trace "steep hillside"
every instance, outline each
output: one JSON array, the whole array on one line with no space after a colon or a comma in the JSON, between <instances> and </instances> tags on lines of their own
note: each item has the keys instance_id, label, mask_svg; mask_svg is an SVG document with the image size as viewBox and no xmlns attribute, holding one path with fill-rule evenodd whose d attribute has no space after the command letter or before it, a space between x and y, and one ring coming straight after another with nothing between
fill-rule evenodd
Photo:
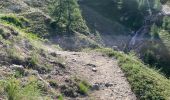
<instances>
[{"instance_id":1,"label":"steep hillside","mask_svg":"<svg viewBox=\"0 0 170 100\"><path fill-rule=\"evenodd\" d=\"M40 37L47 38L52 40L56 43L57 43L62 47L65 49L73 50L78 50L82 48L91 46L92 47L96 47L100 46L93 40L93 36L86 34L89 34L87 30L87 29L79 31L78 32L78 28L82 28L80 27L83 26L78 24L81 23L84 24L83 20L81 18L80 13L78 13L78 19L80 19L80 21L72 21L74 22L76 23L74 25L78 25L79 26L71 26L75 29L69 34L66 32L62 31L63 29L62 27L58 27L56 21L56 15L52 14L55 12L53 10L55 9L56 5L55 6L56 1L50 0L39 1L35 0L28 1L26 0L19 0L21 1L14 0L10 1L12 0L6 1L2 0L1 2L0 0L2 14L7 14L7 16L11 14L15 14L18 16L22 16L28 19L29 21L30 22L26 24L26 27L28 28L24 29L28 32L34 33L38 35ZM70 43L75 48L70 47ZM81 31L85 31L87 33L85 33ZM78 41L73 41L76 39ZM75 22L79 22L80 23L77 23ZM85 26L84 26L84 27L88 28ZM59 36L60 40L58 38ZM77 16L76 14L75 17ZM68 38L71 37L73 38ZM81 45L78 44L80 43Z\"/></svg>"},{"instance_id":2,"label":"steep hillside","mask_svg":"<svg viewBox=\"0 0 170 100\"><path fill-rule=\"evenodd\" d=\"M0 95L2 99L9 99L20 100L24 99L26 100L46 98L52 99L56 99L61 93L68 98L77 98L81 99L86 98L96 98L102 99L106 98L110 99L114 97L115 98L131 98L135 100L135 96L131 91L130 87L128 83L121 75L123 75L120 69L117 65L115 61L109 58L104 57L100 54L96 53L90 54L92 53L84 53L82 52L78 53L74 52L58 51L61 49L52 46L31 33L26 33L22 30L8 24L4 23L0 25L1 33L1 49L0 53L1 63L0 61L1 67L1 74L2 78L1 83L2 85L0 86L2 95ZM113 93L108 96L104 95L103 92L109 94L113 90L120 95ZM95 61L91 61L94 59L101 63L95 63ZM121 82L122 86L117 83L112 82ZM111 70L109 69L115 66L115 69ZM91 76L98 74L97 76L92 78ZM103 65L107 62L111 62L106 65ZM112 85L117 85L117 89ZM119 89L123 89L124 94ZM113 80L115 76L118 79ZM119 72L116 74L113 72ZM125 89L121 87L127 87ZM105 68L105 70L101 70Z\"/></svg>"}]
</instances>

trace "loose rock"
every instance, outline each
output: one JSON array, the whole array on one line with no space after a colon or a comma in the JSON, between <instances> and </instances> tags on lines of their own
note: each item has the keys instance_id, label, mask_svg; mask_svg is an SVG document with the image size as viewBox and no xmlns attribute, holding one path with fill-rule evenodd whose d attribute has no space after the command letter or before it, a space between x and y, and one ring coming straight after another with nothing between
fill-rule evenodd
<instances>
[{"instance_id":1,"label":"loose rock","mask_svg":"<svg viewBox=\"0 0 170 100\"><path fill-rule=\"evenodd\" d=\"M94 72L97 72L97 69L96 68L92 68L93 73Z\"/></svg>"}]
</instances>

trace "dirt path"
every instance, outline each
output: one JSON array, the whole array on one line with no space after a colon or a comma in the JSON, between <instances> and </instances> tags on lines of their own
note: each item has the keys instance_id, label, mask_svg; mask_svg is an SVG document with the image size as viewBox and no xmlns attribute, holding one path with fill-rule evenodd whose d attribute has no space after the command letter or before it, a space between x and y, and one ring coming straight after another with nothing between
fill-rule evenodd
<instances>
[{"instance_id":1,"label":"dirt path","mask_svg":"<svg viewBox=\"0 0 170 100\"><path fill-rule=\"evenodd\" d=\"M91 98L95 100L136 100L136 98L134 94L133 94L129 85L126 79L126 78L121 70L118 66L116 61L113 57L112 59L102 55L103 54L97 53L93 53L75 52L57 51L56 53L66 58L67 67L68 65L69 67L69 72L73 75L81 77L85 79L94 87L94 92L93 90L90 94L90 99L86 97L87 98L71 99L74 100L90 100Z\"/></svg>"}]
</instances>

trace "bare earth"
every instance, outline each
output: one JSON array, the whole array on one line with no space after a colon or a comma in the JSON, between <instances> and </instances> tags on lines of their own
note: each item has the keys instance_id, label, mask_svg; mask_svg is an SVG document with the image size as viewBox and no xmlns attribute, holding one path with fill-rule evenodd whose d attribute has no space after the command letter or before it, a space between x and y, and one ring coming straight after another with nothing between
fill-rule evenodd
<instances>
[{"instance_id":1,"label":"bare earth","mask_svg":"<svg viewBox=\"0 0 170 100\"><path fill-rule=\"evenodd\" d=\"M134 94L131 90L131 88L124 74L118 66L116 59L107 57L99 53L94 53L76 52L58 51L56 52L58 55L62 55L60 56L65 57L66 63L66 64L69 68L69 72L70 74L63 76L57 76L58 80L61 80L68 77L77 76L82 78L89 82L92 86L96 87L96 88L88 94L90 95L89 97L85 97L72 99L67 98L70 100L114 100L136 100L136 98Z\"/></svg>"}]
</instances>

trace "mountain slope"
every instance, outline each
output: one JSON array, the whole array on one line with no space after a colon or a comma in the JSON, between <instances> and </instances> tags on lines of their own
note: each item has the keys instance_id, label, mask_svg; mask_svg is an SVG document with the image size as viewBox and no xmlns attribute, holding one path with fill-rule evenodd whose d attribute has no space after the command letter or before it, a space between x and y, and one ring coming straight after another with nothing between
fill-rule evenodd
<instances>
[{"instance_id":1,"label":"mountain slope","mask_svg":"<svg viewBox=\"0 0 170 100\"><path fill-rule=\"evenodd\" d=\"M91 1L91 0L78 1L74 0L1 0L0 3L0 66L0 99L5 100L69 100L89 100L93 99L102 100L151 100L170 100L170 81L164 74L153 68L154 64L167 64L167 66L156 66L169 73L168 61L169 45L169 17L160 19L159 21L151 22L147 28L147 33L145 28L141 32L148 48L144 48L142 53L145 59L138 59L140 54L137 50L137 54L131 52L126 54L120 51L125 50L130 41L131 35L136 35L130 31L135 30L141 26L148 9L144 2L140 4L143 9L139 10L137 6L130 6L132 2L136 4L138 0L133 0L128 2L120 0L100 0L102 1L95 0ZM152 10L157 14L157 7L160 3L156 3L152 0ZM60 10L64 10L60 19L58 15L58 4L63 4ZM73 20L72 26L69 26L69 22ZM104 47L109 47L114 48L116 51ZM153 15L153 19L157 19L157 16ZM60 20L58 24L57 18ZM163 51L165 47L167 51ZM71 51L63 51L65 50L73 50ZM143 36L148 36L147 39ZM55 13L54 15L49 12ZM52 12L56 9L56 12Z\"/></svg>"},{"instance_id":2,"label":"mountain slope","mask_svg":"<svg viewBox=\"0 0 170 100\"><path fill-rule=\"evenodd\" d=\"M40 41L37 36L32 37L24 36L28 34L33 34L31 33L25 33L20 30L20 31L15 27L8 24L1 24L0 27L3 32L1 31L2 38L1 41L2 45L0 47L2 47L0 57L1 55L1 74L3 78L2 83L9 78L11 81L10 75L14 75L17 81L21 82L17 84L30 84L32 81L31 77L34 77L33 81L42 86L37 88L37 92L40 88L40 95L35 96L28 94L23 94L19 96L16 92L21 90L14 90L13 94L16 95L9 94L6 86L1 86L0 88L4 89L1 93L6 93L1 96L3 99L10 98L9 96L12 96L12 98L17 98L19 100L25 96L30 96L35 99L39 99L36 97L56 99L59 94L64 94L66 99L73 98L86 99L90 98L101 99L123 99L137 99L131 90L130 86L121 70L118 66L115 59L108 58L99 53L72 52L60 51L49 44L45 43L40 39ZM80 84L86 87L85 82L89 86L87 90L83 90ZM30 92L34 90L24 90L24 87L19 87L15 84L18 88L17 89L21 88L25 91ZM15 37L13 31L18 34ZM8 45L7 42L11 43L13 45ZM6 73L9 77L4 77ZM84 96L87 92L89 96ZM44 92L48 93L45 96ZM7 48L3 47L7 45ZM5 34L10 34L9 36ZM31 98L26 98L29 100ZM14 39L18 39L17 41ZM5 71L8 70L8 72Z\"/></svg>"}]
</instances>

